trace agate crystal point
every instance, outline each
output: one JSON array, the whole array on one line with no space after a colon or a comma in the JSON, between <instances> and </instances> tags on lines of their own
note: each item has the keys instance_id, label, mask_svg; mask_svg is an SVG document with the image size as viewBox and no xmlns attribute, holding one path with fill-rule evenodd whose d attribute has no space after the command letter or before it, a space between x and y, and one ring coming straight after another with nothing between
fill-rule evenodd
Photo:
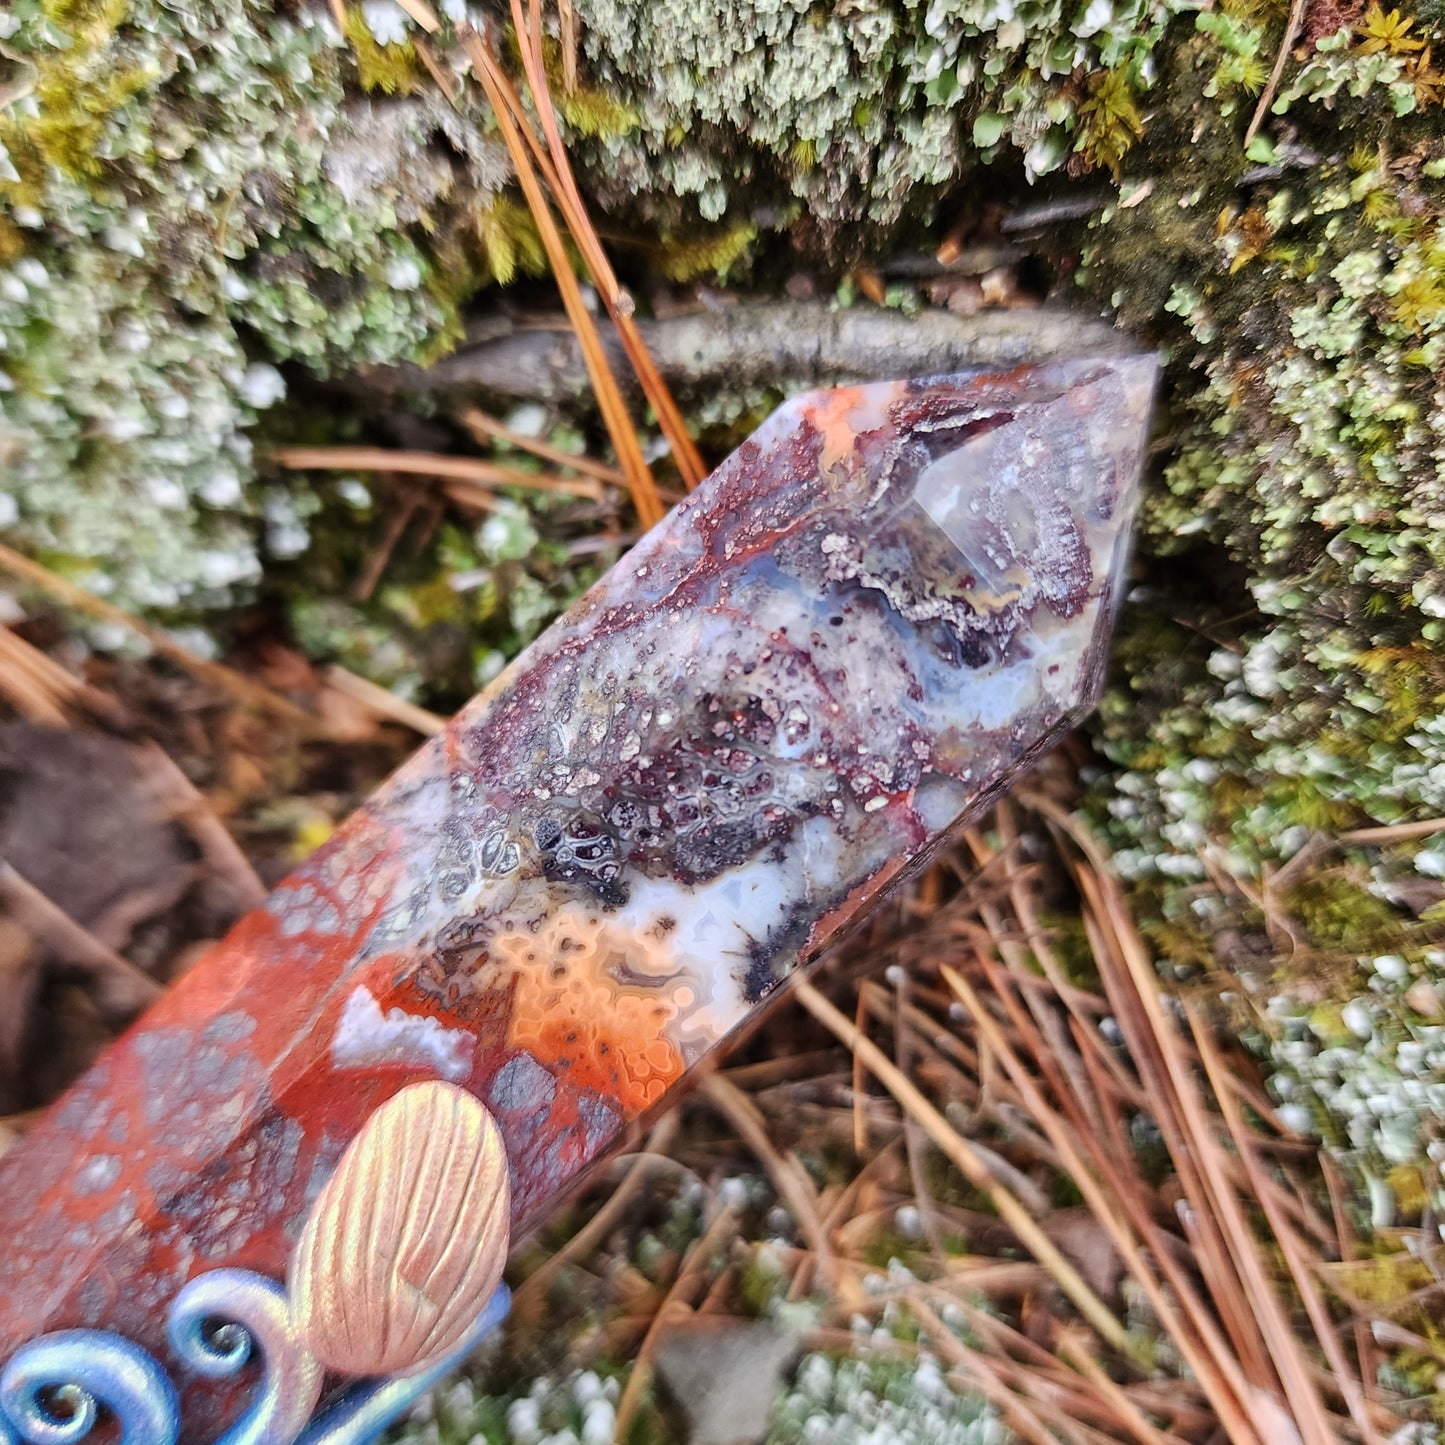
<instances>
[{"instance_id":1,"label":"agate crystal point","mask_svg":"<svg viewBox=\"0 0 1445 1445\"><path fill-rule=\"evenodd\" d=\"M498 1125L508 1161L513 1237L801 964L811 960L903 871L970 818L1095 702L1124 563L1156 367L1152 357L1122 357L820 392L789 402L415 758L123 1038L0 1164L0 1358L40 1332L75 1326L113 1330L164 1358L164 1313L187 1278L226 1265L284 1280L304 1219L367 1118L410 1083L439 1080L475 1096ZM190 1435L236 1408L188 1379L181 1390Z\"/></svg>"}]
</instances>

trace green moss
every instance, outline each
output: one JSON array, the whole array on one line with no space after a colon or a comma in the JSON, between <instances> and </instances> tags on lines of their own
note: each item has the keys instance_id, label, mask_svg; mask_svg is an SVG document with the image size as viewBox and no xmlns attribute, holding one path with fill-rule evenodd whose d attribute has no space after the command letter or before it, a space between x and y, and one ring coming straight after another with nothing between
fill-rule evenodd
<instances>
[{"instance_id":1,"label":"green moss","mask_svg":"<svg viewBox=\"0 0 1445 1445\"><path fill-rule=\"evenodd\" d=\"M1066 979L1082 988L1096 989L1098 985L1098 974L1090 943L1081 916L1075 913L1067 912L1058 914L1046 913L1039 918L1051 950L1062 966Z\"/></svg>"},{"instance_id":2,"label":"green moss","mask_svg":"<svg viewBox=\"0 0 1445 1445\"><path fill-rule=\"evenodd\" d=\"M346 8L344 32L353 49L359 82L366 91L379 91L386 95L409 94L429 78L412 42L377 44L360 10Z\"/></svg>"},{"instance_id":3,"label":"green moss","mask_svg":"<svg viewBox=\"0 0 1445 1445\"><path fill-rule=\"evenodd\" d=\"M749 255L758 235L757 228L750 223L742 223L690 238L664 237L659 269L671 280L683 282L706 276L725 282L733 269Z\"/></svg>"},{"instance_id":4,"label":"green moss","mask_svg":"<svg viewBox=\"0 0 1445 1445\"><path fill-rule=\"evenodd\" d=\"M1367 889L1368 879L1337 872L1321 872L1315 873L1290 887L1280 901L1288 917L1300 926L1306 939L1316 947L1358 954L1384 949L1401 941L1405 933L1399 913Z\"/></svg>"},{"instance_id":5,"label":"green moss","mask_svg":"<svg viewBox=\"0 0 1445 1445\"><path fill-rule=\"evenodd\" d=\"M622 103L614 96L599 88L584 87L568 91L558 85L556 89L556 105L565 123L577 136L593 139L607 139L623 137L635 129L640 118L634 107Z\"/></svg>"},{"instance_id":6,"label":"green moss","mask_svg":"<svg viewBox=\"0 0 1445 1445\"><path fill-rule=\"evenodd\" d=\"M1296 81L1286 108L1317 153L1311 172L1255 182L1244 205L1234 184L1245 157L1219 147L1208 82L1193 96L1181 85L1131 163L1153 178L1143 205L1106 213L1089 253L1088 278L1133 317L1173 313L1186 333L1172 342L1190 363L1176 370L1171 462L1145 513L1150 550L1233 568L1240 594L1162 661L1147 656L1164 645L1157 616L1128 618L1119 653L1134 696L1105 704L1105 741L1118 762L1164 779L1149 823L1182 876L1195 876L1184 852L1223 831L1242 867L1297 846L1302 837L1445 803L1433 780L1435 723L1445 710L1445 676L1434 614L1445 577L1438 495L1445 407L1419 363L1445 360L1445 333L1433 300L1445 196L1429 170L1442 145L1429 123L1394 119L1389 79L1368 68L1375 57L1362 43L1353 59L1309 62L1357 68L1358 109L1389 129L1367 154L1333 141L1340 127ZM1191 75L1212 73L1198 38L1182 47ZM1246 21L1222 11L1204 27L1214 42ZM1224 51L1248 49L1235 36Z\"/></svg>"},{"instance_id":7,"label":"green moss","mask_svg":"<svg viewBox=\"0 0 1445 1445\"><path fill-rule=\"evenodd\" d=\"M93 49L109 37L125 17L129 0L42 0L39 9L44 19L68 36L78 48Z\"/></svg>"},{"instance_id":8,"label":"green moss","mask_svg":"<svg viewBox=\"0 0 1445 1445\"><path fill-rule=\"evenodd\" d=\"M115 32L125 17L128 0L70 0L62 4L43 3L36 14L64 44L33 49L23 44L8 55L27 75L20 99L0 109L0 145L16 173L7 178L0 167L0 198L21 206L33 206L43 197L47 169L53 167L74 178L96 178L104 169L98 148L109 116L126 105L155 75L155 69L144 64L118 67L108 64Z\"/></svg>"},{"instance_id":9,"label":"green moss","mask_svg":"<svg viewBox=\"0 0 1445 1445\"><path fill-rule=\"evenodd\" d=\"M503 286L511 282L520 271L532 275L544 274L548 266L545 248L530 209L524 204L505 196L500 196L478 214L476 225L485 264L492 279Z\"/></svg>"},{"instance_id":10,"label":"green moss","mask_svg":"<svg viewBox=\"0 0 1445 1445\"><path fill-rule=\"evenodd\" d=\"M755 1249L749 1252L740 1274L740 1293L744 1304L751 1313L760 1317L766 1316L775 1304L786 1298L789 1279L772 1252Z\"/></svg>"},{"instance_id":11,"label":"green moss","mask_svg":"<svg viewBox=\"0 0 1445 1445\"><path fill-rule=\"evenodd\" d=\"M1153 949L1156 957L1166 964L1176 975L1212 971L1216 962L1214 942L1210 932L1186 909L1177 909L1170 906L1171 900L1148 890L1140 890L1140 930Z\"/></svg>"},{"instance_id":12,"label":"green moss","mask_svg":"<svg viewBox=\"0 0 1445 1445\"><path fill-rule=\"evenodd\" d=\"M12 184L11 200L24 205L27 196L33 200L45 169L52 167L72 177L94 179L104 172L99 146L110 116L156 78L153 72L140 67L104 76L83 75L70 68L56 67L45 73L34 89L36 113L22 121L0 119L0 136L22 177Z\"/></svg>"},{"instance_id":13,"label":"green moss","mask_svg":"<svg viewBox=\"0 0 1445 1445\"><path fill-rule=\"evenodd\" d=\"M1080 285L1162 346L1169 360L1162 466L1144 505L1138 584L1118 637L1114 683L1099 712L1095 735L1118 771L1101 782L1090 804L1112 838L1152 944L1173 971L1234 969L1264 1020L1258 1041L1295 1126L1316 1131L1365 1169L1445 1154L1439 1121L1445 1090L1441 1032L1403 1001L1410 982L1440 979L1438 881L1445 873L1441 842L1352 851L1348 866L1289 866L1300 850L1358 827L1445 815L1445 396L1436 383L1445 363L1441 252L1445 226L1445 135L1409 14L1368 14L1358 30L1313 39L1287 62L1279 92L1248 155L1240 134L1284 21L1281 7L1225 4L1172 31L1153 58L1163 77L1140 106L1143 133L1119 160L1121 198L1060 247L1083 246Z\"/></svg>"},{"instance_id":14,"label":"green moss","mask_svg":"<svg viewBox=\"0 0 1445 1445\"><path fill-rule=\"evenodd\" d=\"M1117 176L1124 157L1133 144L1143 133L1143 124L1128 75L1124 70L1100 71L1088 79L1088 95L1079 108L1079 131L1074 148L1089 164L1106 168Z\"/></svg>"}]
</instances>

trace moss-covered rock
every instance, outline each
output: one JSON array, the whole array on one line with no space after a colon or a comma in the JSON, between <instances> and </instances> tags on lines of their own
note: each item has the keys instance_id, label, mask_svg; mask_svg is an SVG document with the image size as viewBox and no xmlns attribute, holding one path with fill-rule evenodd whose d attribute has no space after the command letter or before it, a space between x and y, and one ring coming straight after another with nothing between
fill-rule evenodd
<instances>
[{"instance_id":1,"label":"moss-covered rock","mask_svg":"<svg viewBox=\"0 0 1445 1445\"><path fill-rule=\"evenodd\" d=\"M277 364L295 358L321 373L414 355L456 334L456 302L485 272L441 264L462 230L508 175L504 152L433 92L376 104L360 89L353 52L324 11L220 0L178 7L151 0L21 0L0 19L7 57L0 118L0 463L5 473L5 518L24 544L54 555L127 604L150 608L231 601L259 574L257 539L267 522L273 552L285 556L305 544L299 508L254 487L248 426L285 391Z\"/></svg>"},{"instance_id":2,"label":"moss-covered rock","mask_svg":"<svg viewBox=\"0 0 1445 1445\"><path fill-rule=\"evenodd\" d=\"M1242 928L1257 935L1263 951L1244 971L1261 1002L1260 1043L1272 1051L1296 1115L1376 1164L1423 1158L1439 1137L1445 1057L1437 1019L1419 1010L1445 962L1432 912L1445 859L1429 835L1355 850L1349 867L1330 871L1322 837L1445 814L1445 118L1426 37L1407 16L1370 9L1355 26L1309 40L1289 59L1277 97L1247 152L1241 130L1255 99L1222 79L1236 57L1268 56L1278 44L1280 18L1226 5L1173 46L1114 202L1090 223L1079 281L1162 342L1171 357L1161 480L1148 502L1141 535L1144 582L1123 620L1116 685L1102 707L1097 736L1116 769L1096 792L1123 870L1156 913L1161 946L1180 965L1206 963ZM1278 889L1269 880L1307 847L1315 861Z\"/></svg>"}]
</instances>

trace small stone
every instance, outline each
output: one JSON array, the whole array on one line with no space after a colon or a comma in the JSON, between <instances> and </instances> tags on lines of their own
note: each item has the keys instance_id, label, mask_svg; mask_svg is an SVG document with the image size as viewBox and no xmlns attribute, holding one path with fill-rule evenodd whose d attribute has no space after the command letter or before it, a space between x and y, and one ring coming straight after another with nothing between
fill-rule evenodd
<instances>
[{"instance_id":1,"label":"small stone","mask_svg":"<svg viewBox=\"0 0 1445 1445\"><path fill-rule=\"evenodd\" d=\"M657 1371L688 1418L687 1445L754 1445L766 1435L771 1404L799 1349L799 1335L770 1322L709 1319L704 1317L675 1322L662 1338L657 1354Z\"/></svg>"},{"instance_id":2,"label":"small stone","mask_svg":"<svg viewBox=\"0 0 1445 1445\"><path fill-rule=\"evenodd\" d=\"M1445 986L1429 980L1422 979L1411 985L1404 995L1404 1000L1408 1007L1422 1017L1433 1020L1445 1015Z\"/></svg>"}]
</instances>

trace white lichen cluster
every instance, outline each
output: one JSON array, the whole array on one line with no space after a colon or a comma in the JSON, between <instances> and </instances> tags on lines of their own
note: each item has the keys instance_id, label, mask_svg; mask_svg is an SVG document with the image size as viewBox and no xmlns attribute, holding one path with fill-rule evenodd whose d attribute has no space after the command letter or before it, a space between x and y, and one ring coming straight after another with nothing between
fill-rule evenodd
<instances>
[{"instance_id":1,"label":"white lichen cluster","mask_svg":"<svg viewBox=\"0 0 1445 1445\"><path fill-rule=\"evenodd\" d=\"M766 1445L911 1445L926 1440L931 1445L1003 1445L1010 1437L994 1409L976 1395L956 1393L935 1356L925 1350L905 1362L865 1351L841 1358L819 1352L803 1359L792 1387L776 1403Z\"/></svg>"},{"instance_id":2,"label":"white lichen cluster","mask_svg":"<svg viewBox=\"0 0 1445 1445\"><path fill-rule=\"evenodd\" d=\"M373 103L346 90L351 54L324 10L225 0L176 7L157 0L18 0L3 18L6 47L20 80L0 110L0 458L7 500L3 521L24 546L43 552L128 606L213 606L239 597L259 574L258 546L268 526L280 556L297 550L300 509L256 490L247 428L286 393L277 364L296 357L321 373L408 356L438 337L453 318L420 240L454 190L483 195L506 177L497 148L436 98Z\"/></svg>"},{"instance_id":3,"label":"white lichen cluster","mask_svg":"<svg viewBox=\"0 0 1445 1445\"><path fill-rule=\"evenodd\" d=\"M397 1437L408 1445L612 1445L616 1426L616 1405L620 1395L619 1379L589 1370L574 1370L559 1379L542 1375L507 1398L483 1394L470 1377L463 1376L425 1396L412 1411L406 1429Z\"/></svg>"},{"instance_id":4,"label":"white lichen cluster","mask_svg":"<svg viewBox=\"0 0 1445 1445\"><path fill-rule=\"evenodd\" d=\"M1193 210L1192 267L1177 253L1129 269L1095 252L1122 305L1147 286L1182 327L1169 336L1180 374L1196 384L1177 393L1164 483L1145 508L1146 548L1212 574L1196 599L1171 597L1161 570L1134 595L1120 634L1121 680L1101 709L1100 740L1118 769L1097 792L1120 871L1160 908L1162 952L1183 969L1226 955L1269 1022L1261 1038L1293 1121L1339 1144L1372 1170L1433 1158L1445 1094L1445 1055L1440 1046L1442 958L1428 931L1445 856L1428 837L1346 854L1338 869L1278 869L1325 837L1445 814L1445 141L1415 110L1430 98L1416 55L1344 32L1324 39L1275 104L1289 119L1255 149L1269 167L1251 187L1221 191L1210 205L1195 179L1153 177L1147 221L1111 209L1097 223L1106 245L1137 235L1180 237ZM1355 149L1341 129L1348 115L1370 115L1379 143ZM1262 935L1260 947L1277 968L1241 966L1240 930ZM1249 56L1258 38L1243 21L1224 53ZM1267 885L1274 915L1244 903ZM1298 933L1293 946L1283 946L1279 917ZM1374 964L1399 957L1397 981ZM1413 66L1410 103L1397 89Z\"/></svg>"},{"instance_id":5,"label":"white lichen cluster","mask_svg":"<svg viewBox=\"0 0 1445 1445\"><path fill-rule=\"evenodd\" d=\"M996 1412L979 1397L954 1390L937 1358L925 1349L905 1360L868 1349L875 1336L886 1346L896 1344L903 1317L894 1309L889 1326L859 1325L859 1353L845 1358L817 1352L806 1357L775 1401L766 1445L937 1445L1003 1445L1010 1438ZM542 1375L504 1398L486 1395L466 1376L435 1390L417 1404L397 1439L407 1445L611 1445L621 1384L618 1377L577 1369L560 1378Z\"/></svg>"},{"instance_id":6,"label":"white lichen cluster","mask_svg":"<svg viewBox=\"0 0 1445 1445\"><path fill-rule=\"evenodd\" d=\"M1268 1009L1276 1029L1266 1046L1278 1067L1272 1085L1281 1102L1280 1120L1299 1132L1327 1137L1357 1162L1367 1181L1377 1228L1395 1223L1386 1177L1389 1167L1431 1161L1434 1193L1445 1191L1445 1033L1439 985L1445 954L1430 949L1415 965L1399 954L1363 960L1358 993L1343 1002L1307 1007L1297 999L1276 995Z\"/></svg>"},{"instance_id":7,"label":"white lichen cluster","mask_svg":"<svg viewBox=\"0 0 1445 1445\"><path fill-rule=\"evenodd\" d=\"M582 0L587 49L600 75L622 90L639 115L636 128L605 143L619 195L666 189L690 198L705 219L746 216L765 176L772 176L818 220L890 222L977 162L1018 151L1033 176L1055 170L1074 152L1081 136L1078 75L1117 72L1132 87L1146 87L1153 77L1149 57L1171 15L1188 7L1173 0L930 0L857 0L822 11L805 0L765 0L740 8L719 0L641 4L633 0Z\"/></svg>"}]
</instances>

